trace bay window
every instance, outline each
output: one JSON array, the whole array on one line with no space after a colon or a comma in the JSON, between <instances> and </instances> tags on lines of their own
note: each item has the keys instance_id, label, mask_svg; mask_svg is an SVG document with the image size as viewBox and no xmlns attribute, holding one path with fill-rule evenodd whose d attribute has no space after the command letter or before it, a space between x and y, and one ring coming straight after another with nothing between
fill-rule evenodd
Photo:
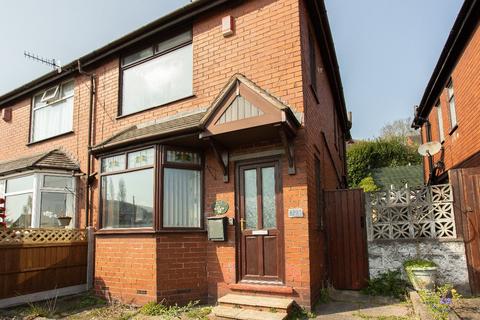
<instances>
[{"instance_id":1,"label":"bay window","mask_svg":"<svg viewBox=\"0 0 480 320\"><path fill-rule=\"evenodd\" d=\"M162 42L154 44L139 51L126 56L122 60L122 92L121 109L120 114L125 115L158 106L193 95L193 59L192 36L191 31L188 31Z\"/></svg>"},{"instance_id":2,"label":"bay window","mask_svg":"<svg viewBox=\"0 0 480 320\"><path fill-rule=\"evenodd\" d=\"M74 226L74 216L75 182L74 178L70 175L54 172L50 173L38 172L31 173L4 178L0 178L0 196L5 197L6 217L7 227L16 228L34 228L38 227L47 228L51 228L64 227L59 218L66 217L70 217L70 226Z\"/></svg>"},{"instance_id":3,"label":"bay window","mask_svg":"<svg viewBox=\"0 0 480 320\"><path fill-rule=\"evenodd\" d=\"M153 146L145 149L128 151L118 154L106 156L101 159L101 201L102 229L143 228L156 229L160 228L165 229L173 228L180 229L202 229L202 159L199 153L189 150L183 150L162 146Z\"/></svg>"},{"instance_id":4,"label":"bay window","mask_svg":"<svg viewBox=\"0 0 480 320\"><path fill-rule=\"evenodd\" d=\"M36 142L69 132L73 130L73 107L74 85L74 81L70 80L61 84L39 93L33 97L31 132L30 142Z\"/></svg>"}]
</instances>

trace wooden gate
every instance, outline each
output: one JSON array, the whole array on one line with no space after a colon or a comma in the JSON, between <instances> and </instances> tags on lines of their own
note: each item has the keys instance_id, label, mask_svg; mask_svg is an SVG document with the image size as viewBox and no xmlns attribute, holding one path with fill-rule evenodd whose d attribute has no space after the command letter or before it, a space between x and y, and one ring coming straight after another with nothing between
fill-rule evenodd
<instances>
[{"instance_id":1,"label":"wooden gate","mask_svg":"<svg viewBox=\"0 0 480 320\"><path fill-rule=\"evenodd\" d=\"M329 277L332 284L336 289L350 290L358 290L365 287L369 278L368 259L364 197L363 189L353 189L351 190L333 190L325 192L327 242L328 248L329 272Z\"/></svg>"},{"instance_id":2,"label":"wooden gate","mask_svg":"<svg viewBox=\"0 0 480 320\"><path fill-rule=\"evenodd\" d=\"M454 193L456 206L456 221L458 232L458 236L464 238L466 255L469 273L470 283L472 294L476 295L480 295L480 166L473 168L469 168L453 170L450 171L450 181L454 189Z\"/></svg>"}]
</instances>

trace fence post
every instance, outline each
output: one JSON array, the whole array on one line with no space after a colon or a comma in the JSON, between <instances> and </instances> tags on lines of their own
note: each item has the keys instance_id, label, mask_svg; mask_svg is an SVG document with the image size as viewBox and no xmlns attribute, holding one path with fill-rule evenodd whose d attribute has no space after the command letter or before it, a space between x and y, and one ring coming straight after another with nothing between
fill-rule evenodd
<instances>
[{"instance_id":1,"label":"fence post","mask_svg":"<svg viewBox=\"0 0 480 320\"><path fill-rule=\"evenodd\" d=\"M93 272L94 268L94 244L95 246L94 237L94 228L90 225L87 229L88 248L87 251L87 290L91 290L93 287L93 280L94 276Z\"/></svg>"}]
</instances>

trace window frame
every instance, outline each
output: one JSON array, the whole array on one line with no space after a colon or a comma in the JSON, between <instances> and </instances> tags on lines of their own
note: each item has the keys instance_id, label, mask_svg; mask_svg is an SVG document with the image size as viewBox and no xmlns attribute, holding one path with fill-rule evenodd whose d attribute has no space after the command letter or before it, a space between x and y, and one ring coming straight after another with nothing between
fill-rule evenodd
<instances>
[{"instance_id":1,"label":"window frame","mask_svg":"<svg viewBox=\"0 0 480 320\"><path fill-rule=\"evenodd\" d=\"M190 98L190 97L194 96L193 79L194 74L192 69L192 94L184 97L149 107L129 113L123 114L123 97L124 71L130 69L170 53L192 44L192 60L193 58L193 31L191 27L182 31L171 34L166 38L160 41L150 41L150 44L143 46L139 50L138 48L129 50L120 56L119 61L119 78L118 97L117 118L121 118L130 116L153 109L157 108ZM190 31L190 40L180 44L178 44L168 49L161 51L157 50L158 45L163 42L168 41L183 33L186 33ZM128 56L147 49L152 48L152 55L124 65L123 61Z\"/></svg>"},{"instance_id":2,"label":"window frame","mask_svg":"<svg viewBox=\"0 0 480 320\"><path fill-rule=\"evenodd\" d=\"M455 98L455 94L453 82L452 78L450 78L446 86L447 96L448 108L449 112L450 136L453 132L458 126L458 120L456 111ZM452 113L454 115L455 121L453 121Z\"/></svg>"},{"instance_id":3,"label":"window frame","mask_svg":"<svg viewBox=\"0 0 480 320\"><path fill-rule=\"evenodd\" d=\"M28 144L32 144L41 142L45 141L67 134L74 132L75 100L75 81L74 77L69 79L61 82L54 87L50 87L46 89L41 90L32 95L30 101L31 106L30 111ZM35 112L39 110L47 107L64 101L71 98L72 98L72 119L70 119L72 126L71 130L63 132L38 140L34 140L34 134L35 130L34 126L35 116ZM71 95L66 96L61 98L55 98L54 100L48 102L44 102L43 98L46 92L56 87L56 91L55 96L56 97L62 92L59 91L63 90L63 86L69 82L73 82L73 89ZM35 107L36 100L35 97L41 95L40 102L46 105L39 107Z\"/></svg>"},{"instance_id":4,"label":"window frame","mask_svg":"<svg viewBox=\"0 0 480 320\"><path fill-rule=\"evenodd\" d=\"M5 199L10 196L20 195L30 193L32 194L32 214L30 226L26 226L25 228L40 229L59 229L57 228L47 227L43 228L40 224L41 216L41 208L42 192L52 192L66 194L67 190L63 191L61 188L43 187L44 176L56 176L67 177L72 180L72 189L71 193L73 197L71 222L70 227L74 229L77 225L77 179L69 172L61 170L33 170L0 177L0 180L4 180L4 191L3 196ZM33 176L32 188L16 192L7 193L8 180L24 177Z\"/></svg>"},{"instance_id":5,"label":"window frame","mask_svg":"<svg viewBox=\"0 0 480 320\"><path fill-rule=\"evenodd\" d=\"M159 183L160 191L159 229L164 230L204 230L205 226L204 217L204 166L205 161L203 153L200 150L192 148L176 147L167 145L162 147L161 158L162 165ZM164 227L163 222L164 214L163 210L164 198L164 184L165 168L177 169L192 170L200 171L200 193L201 191L200 200L200 227ZM167 151L182 151L196 153L200 155L200 164L194 164L176 163L167 161Z\"/></svg>"},{"instance_id":6,"label":"window frame","mask_svg":"<svg viewBox=\"0 0 480 320\"><path fill-rule=\"evenodd\" d=\"M100 231L109 232L114 232L112 231L120 232L123 230L135 230L140 231L144 230L149 231L155 231L157 223L156 218L157 202L157 192L156 190L158 170L157 158L158 152L158 146L154 145L149 146L144 146L126 150L110 154L100 157L99 162L100 173L99 174L99 190L98 194L99 204L99 212L100 214L98 222ZM149 169L153 169L153 208L152 227L137 227L115 228L104 227L104 202L102 197L103 177L106 176L110 176L128 173L146 170ZM153 148L155 157L152 165L147 165L139 167L128 168L128 154ZM109 172L104 172L101 170L103 160L111 157L119 156L122 155L125 157L125 169Z\"/></svg>"},{"instance_id":7,"label":"window frame","mask_svg":"<svg viewBox=\"0 0 480 320\"><path fill-rule=\"evenodd\" d=\"M111 172L100 172L99 177L99 190L98 194L99 204L99 217L98 221L99 233L151 233L184 232L205 232L204 181L204 167L205 161L203 151L197 148L191 148L159 144L152 144L139 147L125 149L118 152L105 154L99 157L99 165L101 169L103 159L109 158L114 156L125 155L125 170L119 170ZM154 193L152 227L104 228L104 218L102 192L103 176L106 176L143 170L152 168L151 165L128 169L128 154L133 152L145 150L153 147L155 157L153 163L154 174L153 185L153 195ZM200 171L200 188L201 192L200 207L200 227L163 227L163 213L164 169L166 168L196 170ZM193 164L173 163L167 161L167 151L182 151L196 153L200 156L200 164Z\"/></svg>"},{"instance_id":8,"label":"window frame","mask_svg":"<svg viewBox=\"0 0 480 320\"><path fill-rule=\"evenodd\" d=\"M439 99L435 104L435 107L437 111L436 117L437 115L437 122L439 134L439 139L442 144L445 140L445 135L443 121L443 114L442 105Z\"/></svg>"}]
</instances>

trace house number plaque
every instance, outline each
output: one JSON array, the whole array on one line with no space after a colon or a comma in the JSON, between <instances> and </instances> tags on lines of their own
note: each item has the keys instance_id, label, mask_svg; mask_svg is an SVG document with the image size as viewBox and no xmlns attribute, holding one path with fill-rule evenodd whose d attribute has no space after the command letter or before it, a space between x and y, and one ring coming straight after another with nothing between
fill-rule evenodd
<instances>
[{"instance_id":1,"label":"house number plaque","mask_svg":"<svg viewBox=\"0 0 480 320\"><path fill-rule=\"evenodd\" d=\"M212 205L212 209L214 214L216 215L220 215L224 214L228 211L229 207L228 203L226 201L222 200L216 200Z\"/></svg>"},{"instance_id":2,"label":"house number plaque","mask_svg":"<svg viewBox=\"0 0 480 320\"><path fill-rule=\"evenodd\" d=\"M289 208L288 211L288 217L291 218L300 218L304 217L303 209L301 208Z\"/></svg>"}]
</instances>

